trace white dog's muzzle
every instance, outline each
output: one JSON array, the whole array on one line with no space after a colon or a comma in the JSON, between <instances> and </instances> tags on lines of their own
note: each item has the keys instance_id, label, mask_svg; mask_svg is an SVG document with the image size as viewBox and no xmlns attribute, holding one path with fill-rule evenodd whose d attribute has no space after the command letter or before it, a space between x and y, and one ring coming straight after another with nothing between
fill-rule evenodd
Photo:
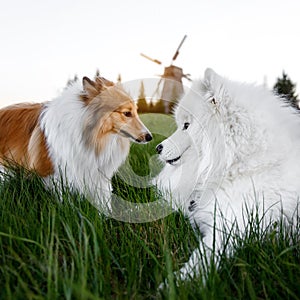
<instances>
[{"instance_id":1,"label":"white dog's muzzle","mask_svg":"<svg viewBox=\"0 0 300 300\"><path fill-rule=\"evenodd\" d=\"M166 139L156 147L156 150L162 160L171 165L175 165L175 164L179 163L182 156L188 149L191 145L191 141L189 136L188 134L181 131L182 130L177 130L173 135Z\"/></svg>"}]
</instances>

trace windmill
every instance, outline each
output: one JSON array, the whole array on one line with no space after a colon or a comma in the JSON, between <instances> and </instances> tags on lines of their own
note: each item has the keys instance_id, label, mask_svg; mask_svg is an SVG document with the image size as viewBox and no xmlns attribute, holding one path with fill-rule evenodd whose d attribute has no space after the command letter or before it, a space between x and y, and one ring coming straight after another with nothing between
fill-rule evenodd
<instances>
[{"instance_id":1,"label":"windmill","mask_svg":"<svg viewBox=\"0 0 300 300\"><path fill-rule=\"evenodd\" d=\"M165 113L170 113L170 102L176 102L180 97L183 93L183 89L182 78L186 78L188 80L192 80L189 78L190 74L184 74L183 69L177 66L173 65L174 62L177 58L179 54L179 51L188 35L185 35L177 48L175 53L172 58L171 63L169 66L164 67L164 71L163 75L160 75L161 79L158 84L156 91L158 92L160 87L161 82L163 81L163 86L160 98L164 101L165 109ZM141 52L141 56L151 61L160 65L162 64L161 61L152 58L142 53Z\"/></svg>"}]
</instances>

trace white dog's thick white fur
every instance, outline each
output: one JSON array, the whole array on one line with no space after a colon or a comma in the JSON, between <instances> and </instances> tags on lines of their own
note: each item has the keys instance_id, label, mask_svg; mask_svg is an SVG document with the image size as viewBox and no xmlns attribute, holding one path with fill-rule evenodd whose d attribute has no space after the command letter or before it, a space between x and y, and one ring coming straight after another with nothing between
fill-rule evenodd
<instances>
[{"instance_id":1,"label":"white dog's thick white fur","mask_svg":"<svg viewBox=\"0 0 300 300\"><path fill-rule=\"evenodd\" d=\"M185 279L198 273L200 265L201 250L209 254L213 247L218 251L222 244L222 232L224 219L229 224L236 224L240 230L244 230L246 211L253 209L268 219L274 220L283 214L287 221L295 219L300 191L300 116L290 107L263 87L233 82L216 74L213 70L207 69L203 80L195 81L190 90L180 101L175 111L175 116L178 128L176 132L157 146L160 158L167 163L157 178L158 188L168 194L173 206L182 209L193 225L200 228L203 238L203 242L180 271L180 278ZM214 225L216 231L214 240Z\"/></svg>"}]
</instances>

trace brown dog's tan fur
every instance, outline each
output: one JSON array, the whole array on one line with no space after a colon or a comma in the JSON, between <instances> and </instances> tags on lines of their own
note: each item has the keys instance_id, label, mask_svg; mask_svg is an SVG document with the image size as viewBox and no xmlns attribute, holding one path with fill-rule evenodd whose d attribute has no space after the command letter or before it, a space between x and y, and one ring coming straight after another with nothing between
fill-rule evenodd
<instances>
[{"instance_id":1,"label":"brown dog's tan fur","mask_svg":"<svg viewBox=\"0 0 300 300\"><path fill-rule=\"evenodd\" d=\"M98 156L108 143L112 143L109 138L114 133L126 138L120 140L119 145L125 154L129 151L129 138L138 142L149 142L146 137L148 132L138 117L136 104L124 90L119 86L101 77L97 77L94 82L85 76L83 79L83 91L76 96L75 101L82 101L86 115L82 130L82 136L78 136L78 139L82 139L87 149L94 149L96 155ZM6 107L0 110L0 165L5 165L11 163L15 163L28 169L36 171L40 176L45 177L54 173L54 166L50 157L46 139L43 131L40 126L40 117L43 110L47 111L47 104L39 103L34 104L30 103L23 103ZM51 121L54 126L55 121Z\"/></svg>"},{"instance_id":2,"label":"brown dog's tan fur","mask_svg":"<svg viewBox=\"0 0 300 300\"><path fill-rule=\"evenodd\" d=\"M42 176L46 176L52 173L53 169L46 146L45 138L39 127L39 118L43 105L41 104L35 104L25 103L10 106L0 110L0 163L3 164L13 162L23 166L27 168L34 169ZM29 143L31 150L32 154L29 154Z\"/></svg>"}]
</instances>

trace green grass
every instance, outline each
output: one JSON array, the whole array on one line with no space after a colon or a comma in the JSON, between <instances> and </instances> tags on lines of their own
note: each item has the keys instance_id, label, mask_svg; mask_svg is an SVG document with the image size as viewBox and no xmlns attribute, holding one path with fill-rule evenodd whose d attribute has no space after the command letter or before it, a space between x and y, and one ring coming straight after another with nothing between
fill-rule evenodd
<instances>
[{"instance_id":1,"label":"green grass","mask_svg":"<svg viewBox=\"0 0 300 300\"><path fill-rule=\"evenodd\" d=\"M207 282L204 286L199 277L176 285L173 281L173 271L177 270L187 261L190 254L197 246L197 239L187 220L179 213L170 215L163 219L154 222L135 224L120 222L101 215L89 202L79 195L65 191L63 195L64 202L58 202L56 196L45 190L39 177L21 170L13 170L12 174L3 176L0 183L0 299L155 299L300 299L300 235L298 226L293 232L280 223L271 224L267 231L261 232L258 220L250 218L245 237L233 235L234 256L221 255L219 271L212 265L209 269ZM150 172L157 173L160 165L152 167L148 164L149 159L155 152L155 145L164 138L162 134L156 134L154 141L147 145L135 145L131 148L130 161L133 170L140 176L146 176ZM115 192L127 201L143 202L156 201L157 195L151 187L144 188L132 187L116 176L113 181ZM166 119L157 116L155 120L144 120L153 132L164 126L174 128ZM167 278L171 279L169 289L158 291L158 285Z\"/></svg>"}]
</instances>

